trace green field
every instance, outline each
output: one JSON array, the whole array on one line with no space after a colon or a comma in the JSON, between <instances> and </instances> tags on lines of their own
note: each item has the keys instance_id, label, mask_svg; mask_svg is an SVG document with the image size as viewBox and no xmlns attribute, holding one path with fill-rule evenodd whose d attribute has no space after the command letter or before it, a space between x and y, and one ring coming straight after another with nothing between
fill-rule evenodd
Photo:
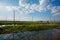
<instances>
[{"instance_id":1,"label":"green field","mask_svg":"<svg viewBox=\"0 0 60 40\"><path fill-rule=\"evenodd\" d=\"M18 32L31 31L38 31L43 30L47 30L55 28L58 28L59 30L60 26L60 22L42 22L42 21L30 22L20 21L22 22L18 21L13 22L15 21L0 21L0 25L14 25L12 26L8 26L0 27L0 34L10 33L14 32Z\"/></svg>"}]
</instances>

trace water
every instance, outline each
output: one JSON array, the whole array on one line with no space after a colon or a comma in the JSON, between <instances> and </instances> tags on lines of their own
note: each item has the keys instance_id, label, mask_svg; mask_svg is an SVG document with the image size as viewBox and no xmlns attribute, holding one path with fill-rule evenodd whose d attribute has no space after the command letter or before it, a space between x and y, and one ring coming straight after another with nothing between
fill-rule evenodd
<instances>
[{"instance_id":1,"label":"water","mask_svg":"<svg viewBox=\"0 0 60 40\"><path fill-rule=\"evenodd\" d=\"M14 33L14 40L60 40L60 29L50 29L52 30L48 30L38 31L30 31L24 32ZM13 40L13 33L9 33L11 34L0 34L0 40Z\"/></svg>"}]
</instances>

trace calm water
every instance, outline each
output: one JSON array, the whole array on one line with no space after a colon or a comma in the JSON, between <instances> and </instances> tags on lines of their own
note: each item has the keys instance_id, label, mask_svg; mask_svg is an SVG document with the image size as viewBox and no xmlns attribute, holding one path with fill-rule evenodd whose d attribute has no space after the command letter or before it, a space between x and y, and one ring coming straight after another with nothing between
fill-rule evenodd
<instances>
[{"instance_id":1,"label":"calm water","mask_svg":"<svg viewBox=\"0 0 60 40\"><path fill-rule=\"evenodd\" d=\"M24 32L14 33L14 40L60 40L60 30L58 29L51 29L53 30L49 30L37 31L32 31ZM13 40L13 33L9 33L11 34L0 34L0 40Z\"/></svg>"}]
</instances>

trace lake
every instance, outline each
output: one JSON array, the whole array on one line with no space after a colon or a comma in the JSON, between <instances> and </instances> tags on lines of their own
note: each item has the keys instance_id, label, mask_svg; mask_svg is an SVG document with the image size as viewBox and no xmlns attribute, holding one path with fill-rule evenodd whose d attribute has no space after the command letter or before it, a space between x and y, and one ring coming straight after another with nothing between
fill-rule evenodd
<instances>
[{"instance_id":1,"label":"lake","mask_svg":"<svg viewBox=\"0 0 60 40\"><path fill-rule=\"evenodd\" d=\"M0 40L60 40L60 29L50 29L52 30L47 30L37 31L33 31L21 32L15 33L5 34L0 34ZM13 35L14 34L14 38Z\"/></svg>"}]
</instances>

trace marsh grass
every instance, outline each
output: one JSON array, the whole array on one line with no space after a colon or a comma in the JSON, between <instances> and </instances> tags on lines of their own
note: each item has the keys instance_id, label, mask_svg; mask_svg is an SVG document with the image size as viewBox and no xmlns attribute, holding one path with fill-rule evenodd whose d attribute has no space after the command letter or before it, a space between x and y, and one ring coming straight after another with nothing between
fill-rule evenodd
<instances>
[{"instance_id":1,"label":"marsh grass","mask_svg":"<svg viewBox=\"0 0 60 40\"><path fill-rule=\"evenodd\" d=\"M0 27L0 34L11 33L15 32L19 32L30 31L38 31L43 30L47 30L55 28L59 28L58 29L60 28L60 23L58 22L15 22L15 23L16 26L10 26ZM10 23L10 25L14 24L14 23L14 22L1 22L0 21L0 25L9 25ZM22 25L23 26L20 26L17 25Z\"/></svg>"}]
</instances>

